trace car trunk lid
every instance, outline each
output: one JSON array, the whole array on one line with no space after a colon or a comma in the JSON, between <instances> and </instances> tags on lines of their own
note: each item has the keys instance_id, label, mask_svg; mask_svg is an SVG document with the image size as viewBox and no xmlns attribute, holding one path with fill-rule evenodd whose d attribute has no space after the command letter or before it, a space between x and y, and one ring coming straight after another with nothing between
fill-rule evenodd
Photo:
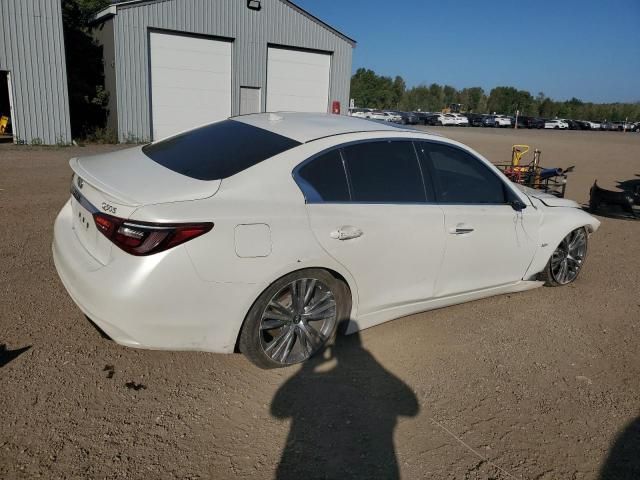
<instances>
[{"instance_id":1,"label":"car trunk lid","mask_svg":"<svg viewBox=\"0 0 640 480\"><path fill-rule=\"evenodd\" d=\"M134 206L192 200L210 197L216 193L220 185L221 180L200 180L177 173L155 162L142 152L142 146L89 157L72 158L70 162L71 169L86 182L112 199L123 205Z\"/></svg>"},{"instance_id":2,"label":"car trunk lid","mask_svg":"<svg viewBox=\"0 0 640 480\"><path fill-rule=\"evenodd\" d=\"M144 205L193 200L209 197L217 193L221 180L204 181L190 178L172 171L154 162L141 152L141 147L89 157L71 159L70 166L74 172L71 188L71 203L73 219L72 227L78 239L91 256L104 265L110 263L113 244L95 227L94 214L101 213L125 219L129 219L138 208Z\"/></svg>"}]
</instances>

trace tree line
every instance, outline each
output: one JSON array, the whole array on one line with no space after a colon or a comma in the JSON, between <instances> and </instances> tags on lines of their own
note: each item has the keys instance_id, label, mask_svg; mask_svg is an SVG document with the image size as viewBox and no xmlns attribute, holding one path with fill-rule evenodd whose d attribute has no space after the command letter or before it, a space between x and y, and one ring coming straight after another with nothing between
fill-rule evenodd
<instances>
[{"instance_id":1,"label":"tree line","mask_svg":"<svg viewBox=\"0 0 640 480\"><path fill-rule=\"evenodd\" d=\"M548 118L566 118L597 121L605 119L611 121L640 120L640 102L632 103L600 103L584 102L576 98L565 101L556 101L539 92L535 97L529 92L508 86L499 86L492 89L488 95L482 87L472 87L459 90L449 85L442 85L435 83L407 88L402 76L390 77L380 76L370 69L359 68L351 79L351 96L355 101L356 107L362 107L408 111L423 111L438 112L452 103L462 103L467 112L480 113L493 113L515 115L518 109L521 115Z\"/></svg>"}]
</instances>

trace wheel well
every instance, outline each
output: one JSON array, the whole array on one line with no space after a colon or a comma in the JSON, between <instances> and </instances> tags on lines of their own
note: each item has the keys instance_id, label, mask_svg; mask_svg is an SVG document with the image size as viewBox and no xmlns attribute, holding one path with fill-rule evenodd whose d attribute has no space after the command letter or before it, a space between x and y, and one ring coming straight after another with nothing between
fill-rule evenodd
<instances>
[{"instance_id":1,"label":"wheel well","mask_svg":"<svg viewBox=\"0 0 640 480\"><path fill-rule=\"evenodd\" d=\"M242 324L237 333L234 348L234 353L240 353L239 346L239 342L240 336L248 315L255 303L265 290L281 278L295 272L316 269L324 270L343 283L346 288L351 301L351 306L353 303L353 295L348 281L338 272L332 269L324 267L306 267L301 269L291 271L286 273L275 279L258 294L245 314Z\"/></svg>"}]
</instances>

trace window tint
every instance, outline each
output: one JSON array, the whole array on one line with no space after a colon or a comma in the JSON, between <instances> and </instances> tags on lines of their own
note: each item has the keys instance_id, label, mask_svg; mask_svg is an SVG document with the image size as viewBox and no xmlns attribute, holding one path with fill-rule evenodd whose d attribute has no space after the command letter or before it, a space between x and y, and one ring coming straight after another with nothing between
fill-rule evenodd
<instances>
[{"instance_id":1,"label":"window tint","mask_svg":"<svg viewBox=\"0 0 640 480\"><path fill-rule=\"evenodd\" d=\"M505 186L501 179L478 159L460 149L440 144L423 142L421 145L424 155L420 161L425 162L430 162L432 169L428 171L423 164L423 170L432 172L437 201L444 203L487 204L506 203L506 193Z\"/></svg>"},{"instance_id":2,"label":"window tint","mask_svg":"<svg viewBox=\"0 0 640 480\"><path fill-rule=\"evenodd\" d=\"M143 151L149 158L163 166L183 175L202 180L213 180L227 178L275 155L299 145L295 140L234 120L226 120L197 128L144 147Z\"/></svg>"},{"instance_id":3,"label":"window tint","mask_svg":"<svg viewBox=\"0 0 640 480\"><path fill-rule=\"evenodd\" d=\"M350 199L347 181L339 150L335 149L317 157L306 164L299 170L298 175L304 184L302 187L307 201L312 202L324 201L327 202L348 202Z\"/></svg>"},{"instance_id":4,"label":"window tint","mask_svg":"<svg viewBox=\"0 0 640 480\"><path fill-rule=\"evenodd\" d=\"M412 142L408 141L382 141L355 144L347 146L343 149L351 186L352 201L359 202L397 203L402 202L426 202L425 193L419 166Z\"/></svg>"}]
</instances>

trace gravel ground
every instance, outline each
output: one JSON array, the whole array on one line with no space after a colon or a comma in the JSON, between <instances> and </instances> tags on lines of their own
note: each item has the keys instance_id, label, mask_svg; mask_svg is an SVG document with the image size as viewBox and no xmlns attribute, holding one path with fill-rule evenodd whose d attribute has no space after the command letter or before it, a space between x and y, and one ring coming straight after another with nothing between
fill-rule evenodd
<instances>
[{"instance_id":1,"label":"gravel ground","mask_svg":"<svg viewBox=\"0 0 640 480\"><path fill-rule=\"evenodd\" d=\"M589 258L579 281L565 288L547 288L492 298L396 320L343 339L317 359L304 366L275 371L258 371L240 355L144 351L121 347L100 336L70 300L53 269L50 247L54 217L69 195L69 157L107 151L117 147L95 146L56 149L0 145L0 379L2 391L0 414L0 478L396 478L463 479L640 479L640 359L638 355L640 308L640 222L601 217L603 227L591 238ZM566 195L584 203L594 179L607 188L640 175L640 134L438 128L439 132L465 142L495 162L508 162L512 143L526 143L543 150L543 165L575 166ZM374 471L371 460L383 460L387 467Z\"/></svg>"}]
</instances>

